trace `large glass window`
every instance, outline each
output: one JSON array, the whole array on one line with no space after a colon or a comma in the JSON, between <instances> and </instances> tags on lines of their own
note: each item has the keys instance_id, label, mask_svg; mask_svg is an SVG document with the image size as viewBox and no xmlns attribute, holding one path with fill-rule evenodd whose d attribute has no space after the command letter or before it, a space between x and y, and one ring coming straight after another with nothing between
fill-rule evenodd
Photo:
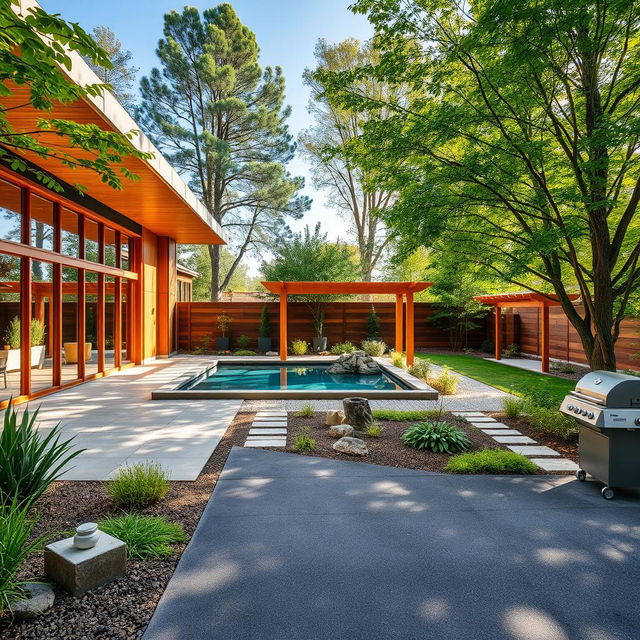
<instances>
[{"instance_id":1,"label":"large glass window","mask_svg":"<svg viewBox=\"0 0 640 640\"><path fill-rule=\"evenodd\" d=\"M111 266L116 266L116 234L114 230L105 226L104 231L104 241L105 245L104 250L104 264Z\"/></svg>"},{"instance_id":2,"label":"large glass window","mask_svg":"<svg viewBox=\"0 0 640 640\"><path fill-rule=\"evenodd\" d=\"M130 332L129 311L130 307L129 303L130 283L127 279L122 279L121 290L122 299L121 310L121 346L122 350L121 355L121 363L125 364L131 361L131 341Z\"/></svg>"},{"instance_id":3,"label":"large glass window","mask_svg":"<svg viewBox=\"0 0 640 640\"><path fill-rule=\"evenodd\" d=\"M120 267L124 270L131 270L130 249L130 240L127 236L123 235L121 237L121 263Z\"/></svg>"},{"instance_id":4,"label":"large glass window","mask_svg":"<svg viewBox=\"0 0 640 640\"><path fill-rule=\"evenodd\" d=\"M79 229L78 214L64 207L61 210L61 252L66 255L78 258L80 255L80 248Z\"/></svg>"},{"instance_id":5,"label":"large glass window","mask_svg":"<svg viewBox=\"0 0 640 640\"><path fill-rule=\"evenodd\" d=\"M53 322L52 303L53 295L53 265L47 262L32 261L32 316L30 332L31 338L31 393L41 391L53 386L53 361L52 356L53 342L52 338Z\"/></svg>"},{"instance_id":6,"label":"large glass window","mask_svg":"<svg viewBox=\"0 0 640 640\"><path fill-rule=\"evenodd\" d=\"M32 193L31 200L31 242L32 246L50 250L53 250L54 240L54 206L52 202Z\"/></svg>"},{"instance_id":7,"label":"large glass window","mask_svg":"<svg viewBox=\"0 0 640 640\"><path fill-rule=\"evenodd\" d=\"M85 259L94 262L99 262L99 243L98 224L93 220L86 218L84 226L85 236Z\"/></svg>"},{"instance_id":8,"label":"large glass window","mask_svg":"<svg viewBox=\"0 0 640 640\"><path fill-rule=\"evenodd\" d=\"M87 360L90 356L90 347L78 345L78 270L74 268L65 268L63 272L62 293L62 342L63 352L61 378L62 385L78 378L78 364L81 358Z\"/></svg>"},{"instance_id":9,"label":"large glass window","mask_svg":"<svg viewBox=\"0 0 640 640\"><path fill-rule=\"evenodd\" d=\"M21 259L10 255L0 254L0 343L2 347L0 354L0 363L4 364L5 374L0 366L0 401L4 401L13 396L17 396L21 394L20 349L21 344L20 325L20 277Z\"/></svg>"},{"instance_id":10,"label":"large glass window","mask_svg":"<svg viewBox=\"0 0 640 640\"><path fill-rule=\"evenodd\" d=\"M87 348L89 356L85 365L85 376L89 376L98 372L98 350L99 348L97 336L97 311L98 303L97 288L98 274L93 272L86 272L85 299L85 339L86 343L92 345Z\"/></svg>"},{"instance_id":11,"label":"large glass window","mask_svg":"<svg viewBox=\"0 0 640 640\"><path fill-rule=\"evenodd\" d=\"M104 346L105 352L105 371L114 368L115 364L115 282L115 278L106 275L105 280L105 342Z\"/></svg>"},{"instance_id":12,"label":"large glass window","mask_svg":"<svg viewBox=\"0 0 640 640\"><path fill-rule=\"evenodd\" d=\"M0 180L0 238L6 240L17 242L21 242L21 189L3 180Z\"/></svg>"}]
</instances>

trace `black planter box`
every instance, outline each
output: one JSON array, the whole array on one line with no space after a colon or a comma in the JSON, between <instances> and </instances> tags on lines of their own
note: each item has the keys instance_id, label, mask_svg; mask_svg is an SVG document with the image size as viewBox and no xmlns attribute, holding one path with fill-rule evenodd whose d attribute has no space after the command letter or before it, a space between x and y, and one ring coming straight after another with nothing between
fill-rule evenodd
<instances>
[{"instance_id":1,"label":"black planter box","mask_svg":"<svg viewBox=\"0 0 640 640\"><path fill-rule=\"evenodd\" d=\"M218 337L217 339L216 337L216 342L217 350L222 351L226 351L230 349L230 338L228 337Z\"/></svg>"},{"instance_id":2,"label":"black planter box","mask_svg":"<svg viewBox=\"0 0 640 640\"><path fill-rule=\"evenodd\" d=\"M312 341L313 352L327 351L328 342L326 337L314 337Z\"/></svg>"},{"instance_id":3,"label":"black planter box","mask_svg":"<svg viewBox=\"0 0 640 640\"><path fill-rule=\"evenodd\" d=\"M272 339L269 337L258 337L258 351L261 353L265 353L272 350Z\"/></svg>"}]
</instances>

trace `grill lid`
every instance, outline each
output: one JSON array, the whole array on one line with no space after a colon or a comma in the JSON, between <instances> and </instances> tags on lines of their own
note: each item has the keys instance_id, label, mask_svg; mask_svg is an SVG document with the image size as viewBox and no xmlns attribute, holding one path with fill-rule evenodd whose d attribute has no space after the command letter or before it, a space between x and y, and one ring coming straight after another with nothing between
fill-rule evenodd
<instances>
[{"instance_id":1,"label":"grill lid","mask_svg":"<svg viewBox=\"0 0 640 640\"><path fill-rule=\"evenodd\" d=\"M575 393L607 407L620 408L640 407L640 378L630 375L606 371L593 371L582 377L577 383Z\"/></svg>"}]
</instances>

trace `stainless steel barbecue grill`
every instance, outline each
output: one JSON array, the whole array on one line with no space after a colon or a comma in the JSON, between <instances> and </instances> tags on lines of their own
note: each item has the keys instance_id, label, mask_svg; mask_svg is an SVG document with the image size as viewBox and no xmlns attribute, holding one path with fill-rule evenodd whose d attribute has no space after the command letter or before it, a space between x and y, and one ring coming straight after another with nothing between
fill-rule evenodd
<instances>
[{"instance_id":1,"label":"stainless steel barbecue grill","mask_svg":"<svg viewBox=\"0 0 640 640\"><path fill-rule=\"evenodd\" d=\"M640 486L640 377L605 371L594 371L581 378L575 389L566 396L560 408L561 412L574 418L579 424L579 450L580 468L576 473L578 480L585 480L587 472L605 484L601 494L607 499L614 498L614 487Z\"/></svg>"}]
</instances>

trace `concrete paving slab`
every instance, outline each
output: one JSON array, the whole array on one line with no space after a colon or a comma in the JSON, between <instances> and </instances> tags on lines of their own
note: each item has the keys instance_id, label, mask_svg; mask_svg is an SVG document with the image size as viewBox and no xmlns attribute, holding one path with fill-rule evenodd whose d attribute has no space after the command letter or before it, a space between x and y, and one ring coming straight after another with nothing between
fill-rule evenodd
<instances>
[{"instance_id":1,"label":"concrete paving slab","mask_svg":"<svg viewBox=\"0 0 640 640\"><path fill-rule=\"evenodd\" d=\"M246 441L244 446L249 448L254 447L286 447L286 439L272 438L259 438L249 439L249 437Z\"/></svg>"},{"instance_id":2,"label":"concrete paving slab","mask_svg":"<svg viewBox=\"0 0 640 640\"><path fill-rule=\"evenodd\" d=\"M480 429L488 435L494 435L511 436L522 435L521 432L515 429L496 429L493 428L489 429Z\"/></svg>"},{"instance_id":3,"label":"concrete paving slab","mask_svg":"<svg viewBox=\"0 0 640 640\"><path fill-rule=\"evenodd\" d=\"M518 454L524 455L529 457L534 456L561 456L558 452L549 447L545 446L525 445L523 446L513 445L506 447Z\"/></svg>"},{"instance_id":4,"label":"concrete paving slab","mask_svg":"<svg viewBox=\"0 0 640 640\"><path fill-rule=\"evenodd\" d=\"M254 427L287 427L287 421L274 421L270 422L266 421L254 421L252 425Z\"/></svg>"},{"instance_id":5,"label":"concrete paving slab","mask_svg":"<svg viewBox=\"0 0 640 640\"><path fill-rule=\"evenodd\" d=\"M287 436L287 429L281 428L251 428L249 431L249 436L265 436L282 435Z\"/></svg>"},{"instance_id":6,"label":"concrete paving slab","mask_svg":"<svg viewBox=\"0 0 640 640\"><path fill-rule=\"evenodd\" d=\"M465 416L461 416L466 418L468 422L475 424L486 423L494 423L497 421L493 417L485 416L470 416L472 417Z\"/></svg>"},{"instance_id":7,"label":"concrete paving slab","mask_svg":"<svg viewBox=\"0 0 640 640\"><path fill-rule=\"evenodd\" d=\"M510 436L492 436L494 440L501 444L534 444L537 442L535 440L527 436L522 436L512 435Z\"/></svg>"},{"instance_id":8,"label":"concrete paving slab","mask_svg":"<svg viewBox=\"0 0 640 640\"><path fill-rule=\"evenodd\" d=\"M283 453L233 448L214 493L144 635L144 640L250 640L347 639L416 640L424 638L443 640L636 640L640 617L635 590L640 563L637 526L640 510L638 494L609 502L600 497L598 483L581 483L562 476L454 476L420 472L402 475L407 470ZM354 584L368 593L354 608L353 597L345 597L345 589ZM353 476L353 467L364 467L362 476ZM320 470L334 472L332 476L317 475Z\"/></svg>"},{"instance_id":9,"label":"concrete paving slab","mask_svg":"<svg viewBox=\"0 0 640 640\"><path fill-rule=\"evenodd\" d=\"M565 458L554 459L538 458L531 458L531 461L541 468L546 471L576 471L579 467L577 463Z\"/></svg>"}]
</instances>

